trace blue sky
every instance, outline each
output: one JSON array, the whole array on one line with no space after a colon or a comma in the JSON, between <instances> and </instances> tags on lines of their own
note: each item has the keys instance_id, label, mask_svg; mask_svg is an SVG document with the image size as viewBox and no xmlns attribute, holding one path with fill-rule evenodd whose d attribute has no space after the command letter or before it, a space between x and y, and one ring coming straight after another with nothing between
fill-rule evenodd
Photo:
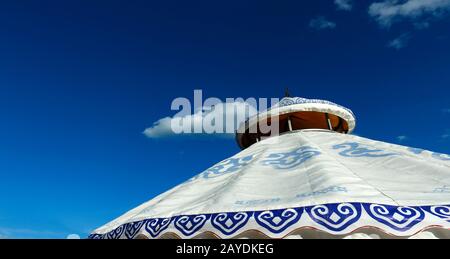
<instances>
[{"instance_id":1,"label":"blue sky","mask_svg":"<svg viewBox=\"0 0 450 259\"><path fill-rule=\"evenodd\" d=\"M85 236L92 230L239 151L233 139L214 136L148 138L142 132L160 119L175 114L169 108L175 97L192 98L194 89L202 89L205 97L281 97L285 87L289 87L292 95L330 100L351 108L358 118L356 134L366 137L450 154L450 4L449 0L369 1L225 1L132 1L11 1L0 4L0 187L0 237L15 238L64 238L71 233Z\"/></svg>"}]
</instances>

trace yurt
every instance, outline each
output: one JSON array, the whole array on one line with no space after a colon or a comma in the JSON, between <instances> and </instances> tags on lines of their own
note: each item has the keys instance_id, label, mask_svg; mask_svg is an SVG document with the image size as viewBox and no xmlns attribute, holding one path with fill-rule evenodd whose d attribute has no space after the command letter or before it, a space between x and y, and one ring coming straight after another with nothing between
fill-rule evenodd
<instances>
[{"instance_id":1,"label":"yurt","mask_svg":"<svg viewBox=\"0 0 450 259\"><path fill-rule=\"evenodd\" d=\"M328 101L287 96L266 111L248 119L236 133L237 143L242 150L235 155L220 162L183 183L130 211L94 231L89 237L93 239L263 239L354 238L450 238L450 156L434 152L377 141L351 134L357 124L352 110ZM278 125L279 135L264 134L258 129L261 123Z\"/></svg>"}]
</instances>

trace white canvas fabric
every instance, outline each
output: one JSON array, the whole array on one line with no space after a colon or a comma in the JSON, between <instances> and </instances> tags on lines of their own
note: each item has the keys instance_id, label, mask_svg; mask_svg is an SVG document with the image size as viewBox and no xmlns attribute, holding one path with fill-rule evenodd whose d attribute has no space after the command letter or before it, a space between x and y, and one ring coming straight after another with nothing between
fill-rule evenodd
<instances>
[{"instance_id":1,"label":"white canvas fabric","mask_svg":"<svg viewBox=\"0 0 450 259\"><path fill-rule=\"evenodd\" d=\"M210 168L186 182L149 201L94 231L90 238L165 238L169 237L184 238L214 237L225 238L268 237L272 238L307 237L418 237L450 237L450 156L443 154L381 142L353 135L347 135L325 130L302 130L290 132L263 140Z\"/></svg>"}]
</instances>

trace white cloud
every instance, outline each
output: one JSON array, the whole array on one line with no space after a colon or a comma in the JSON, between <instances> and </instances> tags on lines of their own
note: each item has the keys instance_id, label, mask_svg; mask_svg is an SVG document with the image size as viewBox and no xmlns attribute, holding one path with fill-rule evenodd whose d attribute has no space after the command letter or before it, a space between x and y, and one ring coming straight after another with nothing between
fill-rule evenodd
<instances>
[{"instance_id":1,"label":"white cloud","mask_svg":"<svg viewBox=\"0 0 450 259\"><path fill-rule=\"evenodd\" d=\"M397 50L401 49L407 46L409 41L411 38L411 37L410 33L406 33L402 34L396 38L390 41L387 45L388 47L393 48Z\"/></svg>"},{"instance_id":2,"label":"white cloud","mask_svg":"<svg viewBox=\"0 0 450 259\"><path fill-rule=\"evenodd\" d=\"M166 136L174 134L171 128L171 124L172 118L170 117L165 117L155 122L152 127L147 128L143 133L148 137L151 138L157 138Z\"/></svg>"},{"instance_id":3,"label":"white cloud","mask_svg":"<svg viewBox=\"0 0 450 259\"><path fill-rule=\"evenodd\" d=\"M326 18L322 16L319 16L315 18L309 21L309 27L319 30L328 29L333 29L336 27L336 23L327 20Z\"/></svg>"},{"instance_id":4,"label":"white cloud","mask_svg":"<svg viewBox=\"0 0 450 259\"><path fill-rule=\"evenodd\" d=\"M450 0L409 0L405 1L393 0L383 0L385 1L372 3L369 8L369 15L373 17L381 26L386 27L390 27L394 23L401 20L406 19L410 20L415 21L426 16L438 17L450 10Z\"/></svg>"},{"instance_id":5,"label":"white cloud","mask_svg":"<svg viewBox=\"0 0 450 259\"><path fill-rule=\"evenodd\" d=\"M70 234L65 238L68 239L81 239L81 237L77 234Z\"/></svg>"},{"instance_id":6,"label":"white cloud","mask_svg":"<svg viewBox=\"0 0 450 259\"><path fill-rule=\"evenodd\" d=\"M396 139L400 142L402 142L408 139L408 137L403 135L399 136L397 136Z\"/></svg>"},{"instance_id":7,"label":"white cloud","mask_svg":"<svg viewBox=\"0 0 450 259\"><path fill-rule=\"evenodd\" d=\"M338 11L339 10L349 11L352 10L353 6L353 0L335 0L334 2L337 7Z\"/></svg>"},{"instance_id":8,"label":"white cloud","mask_svg":"<svg viewBox=\"0 0 450 259\"><path fill-rule=\"evenodd\" d=\"M213 106L209 106L203 107L203 109L195 112L195 113L183 116L165 117L155 122L152 127L147 128L143 133L146 136L150 138L157 138L166 137L184 134L223 134L227 133L232 134L236 131L240 124L245 121L249 117L254 115L258 112L255 107L245 102L235 101L237 102L232 102L220 103ZM177 132L182 128L184 132Z\"/></svg>"}]
</instances>

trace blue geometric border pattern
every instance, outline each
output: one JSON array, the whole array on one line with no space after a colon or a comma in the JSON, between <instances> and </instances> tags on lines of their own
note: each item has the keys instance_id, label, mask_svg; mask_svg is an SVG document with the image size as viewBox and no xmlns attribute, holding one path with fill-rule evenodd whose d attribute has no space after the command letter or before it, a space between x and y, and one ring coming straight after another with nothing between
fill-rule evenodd
<instances>
[{"instance_id":1,"label":"blue geometric border pattern","mask_svg":"<svg viewBox=\"0 0 450 259\"><path fill-rule=\"evenodd\" d=\"M308 208L307 212L314 221L330 230L337 232L344 230L353 223L357 222L360 218L362 213L360 204L343 203L339 204L330 204L313 206Z\"/></svg>"},{"instance_id":2,"label":"blue geometric border pattern","mask_svg":"<svg viewBox=\"0 0 450 259\"><path fill-rule=\"evenodd\" d=\"M441 206L437 205L439 206L424 206L423 209L432 214L448 222L450 222L450 206Z\"/></svg>"},{"instance_id":3,"label":"blue geometric border pattern","mask_svg":"<svg viewBox=\"0 0 450 259\"><path fill-rule=\"evenodd\" d=\"M179 216L175 219L174 224L176 229L178 230L186 236L191 236L198 232L197 231L201 229L211 216L212 215L205 214L203 215L183 216Z\"/></svg>"},{"instance_id":4,"label":"blue geometric border pattern","mask_svg":"<svg viewBox=\"0 0 450 259\"><path fill-rule=\"evenodd\" d=\"M125 224L125 234L128 239L134 239L138 233L139 231L146 222L144 221L139 221L141 222L131 223Z\"/></svg>"},{"instance_id":5,"label":"blue geometric border pattern","mask_svg":"<svg viewBox=\"0 0 450 259\"><path fill-rule=\"evenodd\" d=\"M387 232L405 236L412 231L416 232L428 226L435 225L441 225L450 226L450 205L416 206L397 206L367 203L334 203L304 207L248 212L225 212L221 213L178 216L167 218L148 219L125 224L105 234L91 234L88 239L132 239L141 234L155 238L161 237L164 232L175 232L187 238L191 238L207 230L222 236L231 238L244 231L251 229L261 229L269 236L279 236L295 229L303 227L319 227L323 230L333 234L346 234L359 227L377 227Z\"/></svg>"},{"instance_id":6,"label":"blue geometric border pattern","mask_svg":"<svg viewBox=\"0 0 450 259\"><path fill-rule=\"evenodd\" d=\"M123 225L119 227L112 231L107 234L107 239L119 239L125 231L125 225Z\"/></svg>"},{"instance_id":7,"label":"blue geometric border pattern","mask_svg":"<svg viewBox=\"0 0 450 259\"><path fill-rule=\"evenodd\" d=\"M284 98L275 106L282 107L298 104L325 104L335 106L343 109L350 113L356 120L356 117L353 112L349 109L341 105L334 103L330 101L317 99L309 99L298 97L286 97L288 98Z\"/></svg>"},{"instance_id":8,"label":"blue geometric border pattern","mask_svg":"<svg viewBox=\"0 0 450 259\"><path fill-rule=\"evenodd\" d=\"M168 228L172 220L171 218L158 218L154 219L149 219L144 221L145 228L147 232L148 233L154 238L155 238L163 231ZM140 222L136 222L133 224L137 224Z\"/></svg>"},{"instance_id":9,"label":"blue geometric border pattern","mask_svg":"<svg viewBox=\"0 0 450 259\"><path fill-rule=\"evenodd\" d=\"M425 214L422 208L416 207L405 207L385 205L375 204L365 204L364 207L367 212L372 218L385 225L389 226L389 227L398 231L406 231L410 229L415 225L419 223L424 220Z\"/></svg>"},{"instance_id":10,"label":"blue geometric border pattern","mask_svg":"<svg viewBox=\"0 0 450 259\"><path fill-rule=\"evenodd\" d=\"M213 216L211 220L211 224L222 233L225 235L231 235L235 233L247 224L248 220L252 217L253 213L254 212L238 212L236 213L222 213L214 215Z\"/></svg>"},{"instance_id":11,"label":"blue geometric border pattern","mask_svg":"<svg viewBox=\"0 0 450 259\"><path fill-rule=\"evenodd\" d=\"M301 217L303 213L303 208L298 208L294 209L286 209L263 211L255 213L255 219L258 224L273 233L277 234L281 233L294 224L298 222Z\"/></svg>"}]
</instances>

